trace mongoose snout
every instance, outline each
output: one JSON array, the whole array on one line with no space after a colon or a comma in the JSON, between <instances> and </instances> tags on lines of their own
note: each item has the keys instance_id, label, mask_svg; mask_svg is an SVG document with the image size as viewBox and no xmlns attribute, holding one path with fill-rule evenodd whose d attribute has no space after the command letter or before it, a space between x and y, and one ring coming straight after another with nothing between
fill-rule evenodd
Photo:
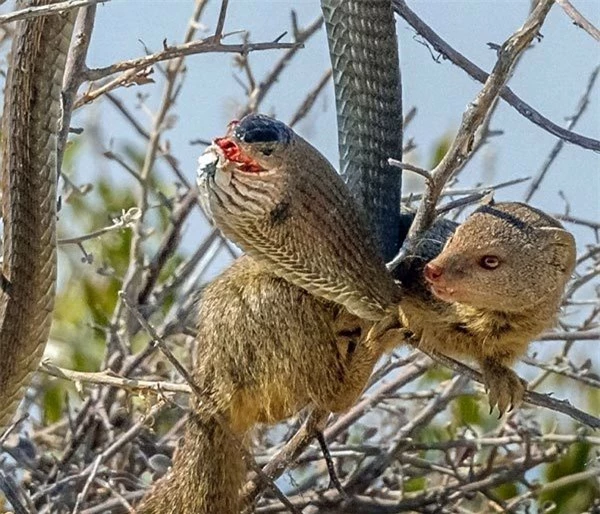
<instances>
[{"instance_id":1,"label":"mongoose snout","mask_svg":"<svg viewBox=\"0 0 600 514\"><path fill-rule=\"evenodd\" d=\"M439 281L442 277L444 269L439 266L435 265L431 263L427 263L424 269L424 274L425 278L430 284L434 284Z\"/></svg>"},{"instance_id":2,"label":"mongoose snout","mask_svg":"<svg viewBox=\"0 0 600 514\"><path fill-rule=\"evenodd\" d=\"M420 272L418 264L404 269L398 278L411 287L400 303L400 317L405 326L414 334L419 346L451 355L470 357L479 363L492 406L497 406L501 413L521 403L526 385L510 368L516 359L526 352L528 344L544 330L552 326L560 307L562 294L575 265L576 253L574 238L558 221L536 208L517 202L483 204L471 214L464 223L450 230L437 223L423 239L427 245L415 245L421 252L414 261L418 263L428 260ZM421 280L421 291L410 273L416 274Z\"/></svg>"},{"instance_id":3,"label":"mongoose snout","mask_svg":"<svg viewBox=\"0 0 600 514\"><path fill-rule=\"evenodd\" d=\"M448 275L445 268L432 262L426 264L423 270L423 275L428 285L431 292L440 299L448 302L452 301L452 296L455 291L453 287L451 287L451 281L448 280Z\"/></svg>"}]
</instances>

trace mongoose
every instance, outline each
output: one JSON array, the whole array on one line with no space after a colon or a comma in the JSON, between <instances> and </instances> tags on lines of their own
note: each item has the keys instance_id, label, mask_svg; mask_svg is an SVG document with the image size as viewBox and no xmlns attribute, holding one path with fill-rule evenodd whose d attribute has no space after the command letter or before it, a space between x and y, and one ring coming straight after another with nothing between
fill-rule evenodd
<instances>
[{"instance_id":1,"label":"mongoose","mask_svg":"<svg viewBox=\"0 0 600 514\"><path fill-rule=\"evenodd\" d=\"M237 122L233 122L227 135L218 139L205 155L205 166L199 182L202 201L223 233L250 255L274 273L320 297L342 304L352 313L366 319L377 320L383 317L387 308L399 300L400 290L386 269L367 228L364 215L344 182L327 160L313 147L283 123L266 116L252 114Z\"/></svg>"},{"instance_id":2,"label":"mongoose","mask_svg":"<svg viewBox=\"0 0 600 514\"><path fill-rule=\"evenodd\" d=\"M204 289L199 307L198 354L192 376L206 397L202 401L192 400L190 417L171 472L156 483L136 511L142 514L238 514L241 509L238 492L244 480L246 470L238 444L255 424L282 421L310 404L327 411L341 411L352 405L363 389L381 352L382 343L368 335L373 323L395 309L400 291L371 243L360 209L326 159L282 123L260 115L251 115L233 125L227 137L217 139L209 154L216 152L218 162L201 158L200 188L219 227L249 252ZM269 259L270 253L280 257L275 263ZM254 244L266 253L254 252Z\"/></svg>"},{"instance_id":3,"label":"mongoose","mask_svg":"<svg viewBox=\"0 0 600 514\"><path fill-rule=\"evenodd\" d=\"M555 322L565 286L575 267L576 252L574 238L557 220L537 209L521 203L512 202L482 205L460 226L445 220L437 221L395 273L406 291L400 303L400 317L404 325L410 329L419 346L447 354L475 359L480 366L489 395L490 407L498 406L500 413L521 403L526 385L508 366L525 353L530 341Z\"/></svg>"}]
</instances>

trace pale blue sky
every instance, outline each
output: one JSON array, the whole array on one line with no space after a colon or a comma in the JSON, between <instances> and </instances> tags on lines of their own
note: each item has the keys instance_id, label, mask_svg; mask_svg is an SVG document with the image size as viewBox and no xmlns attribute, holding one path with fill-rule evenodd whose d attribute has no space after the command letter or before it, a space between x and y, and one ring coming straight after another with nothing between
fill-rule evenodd
<instances>
[{"instance_id":1,"label":"pale blue sky","mask_svg":"<svg viewBox=\"0 0 600 514\"><path fill-rule=\"evenodd\" d=\"M544 27L544 39L525 55L510 86L526 101L560 125L574 110L592 69L600 63L600 45L584 32L574 27L559 7L555 5ZM437 139L457 126L467 104L481 87L461 70L446 62L434 63L428 49L414 40L414 31L400 18L397 25L401 49L405 108L416 105L420 111L406 133L418 142L419 147L412 158L424 166ZM180 120L167 136L188 177L193 178L199 147L189 146L189 140L199 137L210 138L222 133L226 124L235 114L235 106L244 101L243 92L233 78L232 54L205 54L187 59L189 74L176 110ZM89 57L90 65L102 65L143 54L142 40L151 50L160 49L164 38L170 43L180 42L193 6L192 0L114 0L100 7ZM522 23L528 11L529 0L495 1L469 1L429 0L408 4L448 42L483 68L489 71L495 60L495 53L487 47L486 42L500 43ZM494 162L483 179L503 180L535 172L555 142L553 137L521 117L514 109L502 103L492 124L493 128L504 130L505 134L495 139L483 155L486 163ZM555 163L541 193L534 197L533 203L552 211L560 211L563 205L556 192L563 190L571 200L574 214L599 219L600 155L568 145ZM275 1L231 0L225 30L249 29L252 41L269 41L288 29L290 8L296 9L301 24L309 24L319 13L319 2L315 0L294 1L284 0ZM325 36L321 31L305 46L264 103L262 109L286 121L329 65ZM335 115L332 86L307 119L297 129L335 163L337 158ZM117 142L136 138L110 105L100 105L105 133ZM600 88L596 87L590 107L576 128L579 132L596 138L600 137ZM162 85L159 77L158 84L118 91L120 96L131 99L139 92L150 95L148 105L157 106ZM595 25L600 26L600 3L592 0L579 0L574 3ZM279 51L251 55L258 78L278 58ZM482 179L482 159L477 159L462 175L466 184ZM214 27L220 2L212 1L203 19L209 31ZM524 188L518 187L500 193L500 198L519 199Z\"/></svg>"},{"instance_id":2,"label":"pale blue sky","mask_svg":"<svg viewBox=\"0 0 600 514\"><path fill-rule=\"evenodd\" d=\"M600 62L600 44L573 24L558 6L554 6L543 29L543 40L526 53L510 85L519 96L559 125L574 111L591 72ZM436 140L457 128L466 105L481 87L458 68L445 61L436 64L427 48L415 40L413 31L401 18L397 21L403 77L405 109L417 105L418 114L405 133L419 144L410 159L427 168ZM232 54L204 54L187 58L188 75L175 111L178 117L176 125L165 134L187 177L193 181L200 147L188 144L194 138L208 139L222 134L228 121L236 116L236 107L244 102L244 93L233 77ZM113 0L99 7L88 61L91 66L100 66L145 54L143 44L152 51L161 49L164 38L171 44L181 41L194 4L192 0ZM450 44L484 69L492 69L496 53L488 48L487 42L501 43L525 20L530 0L487 1L422 0L407 3ZM491 128L505 130L462 172L463 185L502 180L535 173L557 139L522 118L515 110L501 102ZM571 201L572 214L600 220L600 155L568 144L552 167L541 191L534 196L533 203L551 212L561 212L564 205L557 192L564 191ZM249 29L252 41L270 41L290 28L290 9L296 9L301 26L308 24L320 14L319 0L231 0L224 32ZM286 122L329 65L325 35L322 30L302 49L264 102L261 111L274 114ZM331 83L309 116L296 128L332 161L337 164L337 140L333 89ZM119 150L126 143L144 144L109 103L101 100L77 113L73 124L85 125L85 118L99 116L101 130L99 147ZM137 94L147 95L146 106L154 110L160 101L163 83L160 73L153 73L157 83L120 90L116 93L130 106L135 108ZM118 182L129 187L131 179L104 159L84 159L74 173L77 180L86 180L93 171L112 174ZM600 87L595 87L589 108L575 129L583 134L600 139ZM282 51L253 53L250 58L259 81ZM596 0L574 0L575 4L596 26L600 26L600 3ZM211 0L202 21L206 28L198 37L211 34L216 21L221 1ZM206 228L199 225L201 217L195 216L187 232L185 248L193 248ZM525 186L519 186L499 192L500 199L521 199ZM148 109L133 108L142 123L150 125ZM582 245L591 236L590 232L571 226ZM239 35L225 41L239 42ZM65 211L61 223L68 224ZM0 10L7 11L11 5L4 5Z\"/></svg>"}]
</instances>

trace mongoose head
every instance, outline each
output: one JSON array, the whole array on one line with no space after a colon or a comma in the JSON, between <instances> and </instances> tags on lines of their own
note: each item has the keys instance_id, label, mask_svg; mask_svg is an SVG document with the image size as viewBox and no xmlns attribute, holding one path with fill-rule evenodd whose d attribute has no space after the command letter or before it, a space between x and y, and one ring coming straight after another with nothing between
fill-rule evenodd
<instances>
[{"instance_id":1,"label":"mongoose head","mask_svg":"<svg viewBox=\"0 0 600 514\"><path fill-rule=\"evenodd\" d=\"M553 218L534 208L516 202L482 206L478 209L461 225L447 242L441 253L425 266L424 275L434 295L447 302L461 303L478 308L507 312L520 312L546 301L557 302L575 266L576 253L574 237Z\"/></svg>"},{"instance_id":2,"label":"mongoose head","mask_svg":"<svg viewBox=\"0 0 600 514\"><path fill-rule=\"evenodd\" d=\"M342 304L352 312L367 319L381 319L385 309L397 300L398 289L371 239L363 214L343 180L322 154L283 123L267 116L252 114L230 124L227 135L216 139L199 160L198 181L201 201L205 210L225 235L270 271L318 296Z\"/></svg>"}]
</instances>

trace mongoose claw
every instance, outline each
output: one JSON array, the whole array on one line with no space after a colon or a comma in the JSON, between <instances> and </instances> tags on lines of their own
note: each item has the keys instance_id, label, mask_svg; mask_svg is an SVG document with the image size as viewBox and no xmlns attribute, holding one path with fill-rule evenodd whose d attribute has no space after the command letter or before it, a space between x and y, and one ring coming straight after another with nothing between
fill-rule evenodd
<instances>
[{"instance_id":1,"label":"mongoose claw","mask_svg":"<svg viewBox=\"0 0 600 514\"><path fill-rule=\"evenodd\" d=\"M494 360L489 359L482 362L482 369L485 387L488 393L490 408L490 415L494 407L498 408L500 418L506 412L511 411L522 403L525 392L527 388L527 383L517 375L514 371Z\"/></svg>"}]
</instances>

